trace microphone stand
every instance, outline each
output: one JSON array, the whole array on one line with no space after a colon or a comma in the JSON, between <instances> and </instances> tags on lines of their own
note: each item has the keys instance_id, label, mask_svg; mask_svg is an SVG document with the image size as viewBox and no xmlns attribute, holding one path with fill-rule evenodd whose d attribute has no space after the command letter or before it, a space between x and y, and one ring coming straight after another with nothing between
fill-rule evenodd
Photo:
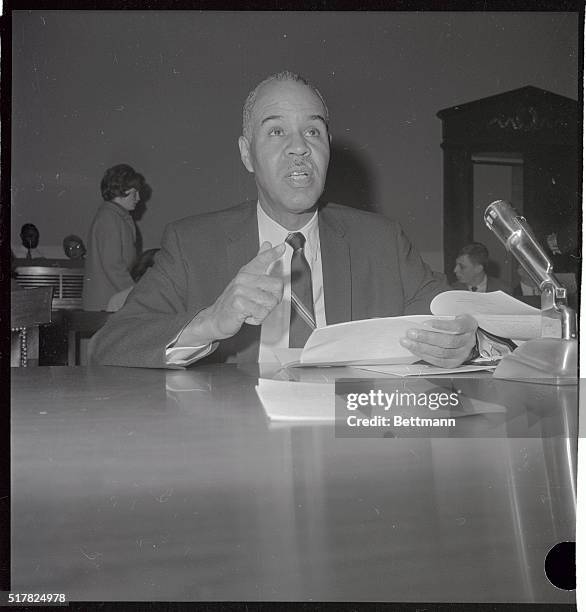
<instances>
[{"instance_id":1,"label":"microphone stand","mask_svg":"<svg viewBox=\"0 0 586 612\"><path fill-rule=\"evenodd\" d=\"M577 357L578 351L576 313L567 304L567 290L560 283L553 273L553 267L545 252L534 236L525 219L517 214L508 202L501 199L490 204L485 211L484 218L487 226L513 255L538 286L541 294L541 338L527 341L501 360L494 373L497 378L520 380L530 379L534 382L545 384L577 384Z\"/></svg>"}]
</instances>

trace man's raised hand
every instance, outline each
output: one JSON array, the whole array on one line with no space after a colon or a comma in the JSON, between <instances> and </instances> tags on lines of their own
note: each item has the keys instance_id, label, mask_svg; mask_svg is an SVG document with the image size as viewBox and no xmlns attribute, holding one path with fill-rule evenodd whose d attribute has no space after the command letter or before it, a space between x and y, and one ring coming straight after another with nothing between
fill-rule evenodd
<instances>
[{"instance_id":1,"label":"man's raised hand","mask_svg":"<svg viewBox=\"0 0 586 612\"><path fill-rule=\"evenodd\" d=\"M270 276L268 271L272 263L278 260L285 252L285 243L272 247L269 242L264 242L255 257L238 271L236 276L212 305L199 313L186 327L181 334L176 345L191 346L205 344L230 337L236 334L244 323L255 325L260 325L281 300L283 295L283 279Z\"/></svg>"}]
</instances>

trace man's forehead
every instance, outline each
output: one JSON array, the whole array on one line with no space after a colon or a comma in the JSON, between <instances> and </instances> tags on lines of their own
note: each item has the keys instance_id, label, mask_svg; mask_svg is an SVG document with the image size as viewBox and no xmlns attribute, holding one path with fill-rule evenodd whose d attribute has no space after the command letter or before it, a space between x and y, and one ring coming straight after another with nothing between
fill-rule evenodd
<instances>
[{"instance_id":1,"label":"man's forehead","mask_svg":"<svg viewBox=\"0 0 586 612\"><path fill-rule=\"evenodd\" d=\"M314 91L303 83L292 81L271 81L263 86L257 94L252 113L255 123L259 123L268 116L282 116L288 114L298 114L310 116L319 116L325 119L325 109L323 103Z\"/></svg>"}]
</instances>

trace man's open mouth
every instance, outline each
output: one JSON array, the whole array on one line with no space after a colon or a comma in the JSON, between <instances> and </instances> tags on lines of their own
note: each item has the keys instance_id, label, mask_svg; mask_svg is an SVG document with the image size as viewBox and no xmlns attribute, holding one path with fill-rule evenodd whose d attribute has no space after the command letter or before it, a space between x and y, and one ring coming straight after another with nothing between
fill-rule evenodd
<instances>
[{"instance_id":1,"label":"man's open mouth","mask_svg":"<svg viewBox=\"0 0 586 612\"><path fill-rule=\"evenodd\" d=\"M293 177L291 178L302 177L307 177L310 175L310 171L307 169L297 169L290 171L287 175L287 177Z\"/></svg>"}]
</instances>

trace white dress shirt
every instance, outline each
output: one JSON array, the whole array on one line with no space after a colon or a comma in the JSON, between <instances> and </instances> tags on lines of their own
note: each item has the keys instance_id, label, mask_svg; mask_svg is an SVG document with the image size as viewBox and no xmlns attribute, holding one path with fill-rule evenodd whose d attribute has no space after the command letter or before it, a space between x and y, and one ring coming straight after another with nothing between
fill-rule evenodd
<instances>
[{"instance_id":1,"label":"white dress shirt","mask_svg":"<svg viewBox=\"0 0 586 612\"><path fill-rule=\"evenodd\" d=\"M286 243L286 250L282 257L271 265L268 272L271 276L280 276L284 282L284 291L283 298L264 321L261 327L259 354L259 362L277 362L274 349L289 347L289 326L291 306L290 268L293 251L292 247ZM306 239L304 253L311 270L315 320L318 328L326 325L322 264L317 211L305 226L295 231L303 233ZM166 346L166 360L169 365L187 366L211 353L217 346L218 342L197 347L173 347L181 332ZM268 241L273 246L283 243L291 231L285 228L268 216L257 202L257 214L259 238L259 244Z\"/></svg>"},{"instance_id":2,"label":"white dress shirt","mask_svg":"<svg viewBox=\"0 0 586 612\"><path fill-rule=\"evenodd\" d=\"M273 362L278 361L272 349L279 348L287 348L289 344L289 330L291 307L291 261L293 250L290 245L286 243L286 250L282 257L271 265L268 271L269 275L282 278L284 282L284 292L282 301L276 306L263 323L261 329L259 356L259 362ZM306 238L304 253L312 274L312 285L315 321L318 328L326 325L321 254L317 211L308 222L296 232L303 234ZM259 204L257 204L257 214L259 234L259 245L268 240L273 247L284 242L291 231L283 227L267 215Z\"/></svg>"},{"instance_id":3,"label":"white dress shirt","mask_svg":"<svg viewBox=\"0 0 586 612\"><path fill-rule=\"evenodd\" d=\"M476 292L481 293L486 293L487 289L487 277L485 274L482 282L476 285L468 285L468 290L471 291L473 286L477 287Z\"/></svg>"}]
</instances>

